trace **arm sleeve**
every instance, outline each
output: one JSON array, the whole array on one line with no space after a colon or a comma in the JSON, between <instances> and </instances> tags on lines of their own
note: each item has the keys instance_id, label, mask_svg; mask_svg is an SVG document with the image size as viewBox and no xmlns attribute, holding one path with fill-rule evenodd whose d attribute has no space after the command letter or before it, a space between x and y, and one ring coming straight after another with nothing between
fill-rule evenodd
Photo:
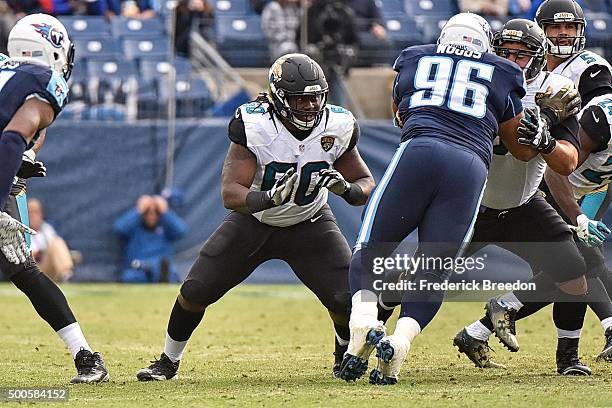
<instances>
[{"instance_id":1,"label":"arm sleeve","mask_svg":"<svg viewBox=\"0 0 612 408\"><path fill-rule=\"evenodd\" d=\"M557 140L564 140L569 142L579 151L580 147L579 134L579 126L577 118L574 116L567 118L562 122L552 127L550 130L551 135Z\"/></svg>"},{"instance_id":2,"label":"arm sleeve","mask_svg":"<svg viewBox=\"0 0 612 408\"><path fill-rule=\"evenodd\" d=\"M601 65L589 66L581 75L580 82L578 89L582 100L582 105L585 106L589 101L595 97L607 94L612 93L612 76L608 67Z\"/></svg>"},{"instance_id":3,"label":"arm sleeve","mask_svg":"<svg viewBox=\"0 0 612 408\"><path fill-rule=\"evenodd\" d=\"M141 225L141 217L137 209L133 208L125 213L116 220L113 227L115 233L127 238Z\"/></svg>"},{"instance_id":4,"label":"arm sleeve","mask_svg":"<svg viewBox=\"0 0 612 408\"><path fill-rule=\"evenodd\" d=\"M179 239L183 237L187 231L187 225L176 213L169 209L165 213L161 215L160 219L160 223L164 229L164 233L170 241L174 241Z\"/></svg>"},{"instance_id":5,"label":"arm sleeve","mask_svg":"<svg viewBox=\"0 0 612 408\"><path fill-rule=\"evenodd\" d=\"M242 119L240 109L237 109L234 116L230 122L228 127L228 131L229 139L233 142L242 146L247 147L247 140L245 128L244 123Z\"/></svg>"}]
</instances>

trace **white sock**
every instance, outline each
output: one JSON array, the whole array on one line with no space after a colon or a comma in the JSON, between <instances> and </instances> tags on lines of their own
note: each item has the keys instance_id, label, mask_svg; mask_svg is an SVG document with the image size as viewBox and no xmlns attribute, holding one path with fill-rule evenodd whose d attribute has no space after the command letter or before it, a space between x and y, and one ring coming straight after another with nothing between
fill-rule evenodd
<instances>
[{"instance_id":1,"label":"white sock","mask_svg":"<svg viewBox=\"0 0 612 408\"><path fill-rule=\"evenodd\" d=\"M472 337L483 341L487 341L492 334L492 332L478 320L466 327L467 333Z\"/></svg>"},{"instance_id":2,"label":"white sock","mask_svg":"<svg viewBox=\"0 0 612 408\"><path fill-rule=\"evenodd\" d=\"M188 341L176 341L171 338L167 332L165 342L164 353L172 362L176 362L181 360Z\"/></svg>"},{"instance_id":3,"label":"white sock","mask_svg":"<svg viewBox=\"0 0 612 408\"><path fill-rule=\"evenodd\" d=\"M408 340L411 343L421 331L421 328L419 324L415 319L408 317L403 317L398 319L395 330L393 336L397 335L401 337L400 338Z\"/></svg>"},{"instance_id":4,"label":"white sock","mask_svg":"<svg viewBox=\"0 0 612 408\"><path fill-rule=\"evenodd\" d=\"M602 320L601 319L601 324L605 332L608 328L612 327L612 317L609 317Z\"/></svg>"},{"instance_id":5,"label":"white sock","mask_svg":"<svg viewBox=\"0 0 612 408\"><path fill-rule=\"evenodd\" d=\"M518 300L513 292L509 292L499 297L498 302L502 307L506 308L510 308L516 311L520 310L523 306L522 302Z\"/></svg>"},{"instance_id":6,"label":"white sock","mask_svg":"<svg viewBox=\"0 0 612 408\"><path fill-rule=\"evenodd\" d=\"M378 302L378 297L372 291L366 290L359 290L353 295L351 300L352 304L351 315L355 314L356 315L370 316L377 320L378 312L377 304Z\"/></svg>"},{"instance_id":7,"label":"white sock","mask_svg":"<svg viewBox=\"0 0 612 408\"><path fill-rule=\"evenodd\" d=\"M77 321L61 329L56 332L65 344L70 351L73 357L74 358L81 348L92 351L86 340Z\"/></svg>"},{"instance_id":8,"label":"white sock","mask_svg":"<svg viewBox=\"0 0 612 408\"><path fill-rule=\"evenodd\" d=\"M580 338L581 333L581 329L575 330L566 330L557 328L557 332L558 338Z\"/></svg>"},{"instance_id":9,"label":"white sock","mask_svg":"<svg viewBox=\"0 0 612 408\"><path fill-rule=\"evenodd\" d=\"M335 336L337 341L340 346L347 346L349 344L349 340L342 339L338 334L336 331Z\"/></svg>"}]
</instances>

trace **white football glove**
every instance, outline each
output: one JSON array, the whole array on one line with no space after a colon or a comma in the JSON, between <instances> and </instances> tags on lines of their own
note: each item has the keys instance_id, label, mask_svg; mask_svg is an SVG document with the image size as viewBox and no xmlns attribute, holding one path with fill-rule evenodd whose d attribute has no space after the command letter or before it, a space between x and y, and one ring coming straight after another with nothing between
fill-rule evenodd
<instances>
[{"instance_id":1,"label":"white football glove","mask_svg":"<svg viewBox=\"0 0 612 408\"><path fill-rule=\"evenodd\" d=\"M333 193L340 196L350 189L350 185L344 178L337 170L328 169L324 169L319 172L319 177L317 181L317 186L320 188L324 187Z\"/></svg>"},{"instance_id":2,"label":"white football glove","mask_svg":"<svg viewBox=\"0 0 612 408\"><path fill-rule=\"evenodd\" d=\"M606 237L611 232L603 222L591 220L584 214L582 214L577 217L577 227L570 227L576 231L578 239L590 247L595 247L600 245L605 241Z\"/></svg>"},{"instance_id":3,"label":"white football glove","mask_svg":"<svg viewBox=\"0 0 612 408\"><path fill-rule=\"evenodd\" d=\"M0 249L4 254L8 261L14 264L18 264L25 263L29 254L23 233L37 234L36 232L20 222L13 218L5 212L0 211Z\"/></svg>"},{"instance_id":4,"label":"white football glove","mask_svg":"<svg viewBox=\"0 0 612 408\"><path fill-rule=\"evenodd\" d=\"M278 206L286 202L291 195L293 188L298 177L297 173L295 173L295 169L291 168L281 177L277 180L272 189L268 191L268 195L274 206Z\"/></svg>"}]
</instances>

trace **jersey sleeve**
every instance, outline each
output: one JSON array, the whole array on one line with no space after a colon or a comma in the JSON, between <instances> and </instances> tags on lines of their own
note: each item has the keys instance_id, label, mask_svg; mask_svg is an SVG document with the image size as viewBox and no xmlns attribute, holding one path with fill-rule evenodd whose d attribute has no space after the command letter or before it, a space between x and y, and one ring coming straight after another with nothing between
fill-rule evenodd
<instances>
[{"instance_id":1,"label":"jersey sleeve","mask_svg":"<svg viewBox=\"0 0 612 408\"><path fill-rule=\"evenodd\" d=\"M241 113L240 108L238 108L235 113L228 126L228 135L230 140L235 143L243 146L247 148L247 140L245 128Z\"/></svg>"},{"instance_id":2,"label":"jersey sleeve","mask_svg":"<svg viewBox=\"0 0 612 408\"><path fill-rule=\"evenodd\" d=\"M582 105L585 106L589 101L595 97L607 94L612 93L612 75L608 67L604 65L591 65L581 75L578 90L582 100Z\"/></svg>"},{"instance_id":3,"label":"jersey sleeve","mask_svg":"<svg viewBox=\"0 0 612 408\"><path fill-rule=\"evenodd\" d=\"M527 86L522 70L513 62L494 55L486 55L487 60L491 59L494 63L496 72L493 78L493 88L491 91L498 95L498 117L500 124L511 119L520 114L523 110L522 98L524 98L527 92L526 90Z\"/></svg>"},{"instance_id":4,"label":"jersey sleeve","mask_svg":"<svg viewBox=\"0 0 612 408\"><path fill-rule=\"evenodd\" d=\"M611 137L611 127L608 121L605 113L599 105L592 105L585 108L580 119L580 126L590 139L591 139L597 143L599 147L595 152L600 152L606 149Z\"/></svg>"},{"instance_id":5,"label":"jersey sleeve","mask_svg":"<svg viewBox=\"0 0 612 408\"><path fill-rule=\"evenodd\" d=\"M346 151L350 151L351 150L357 145L360 135L360 128L358 123L355 119L354 121L353 132L348 146Z\"/></svg>"},{"instance_id":6,"label":"jersey sleeve","mask_svg":"<svg viewBox=\"0 0 612 408\"><path fill-rule=\"evenodd\" d=\"M47 75L39 75L38 77L42 90L36 94L49 102L57 116L65 106L68 100L68 96L69 88L64 78L54 70L48 69Z\"/></svg>"},{"instance_id":7,"label":"jersey sleeve","mask_svg":"<svg viewBox=\"0 0 612 408\"><path fill-rule=\"evenodd\" d=\"M550 130L550 134L557 140L563 140L567 141L571 144L578 150L580 149L579 132L579 126L577 118L574 116L570 116L560 123L554 126Z\"/></svg>"}]
</instances>

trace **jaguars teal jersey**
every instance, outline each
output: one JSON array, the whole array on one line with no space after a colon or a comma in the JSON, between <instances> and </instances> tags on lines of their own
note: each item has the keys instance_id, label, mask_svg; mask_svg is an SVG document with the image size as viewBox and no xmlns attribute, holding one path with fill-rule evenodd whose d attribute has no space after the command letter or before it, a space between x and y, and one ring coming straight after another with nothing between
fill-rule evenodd
<instances>
[{"instance_id":1,"label":"jaguars teal jersey","mask_svg":"<svg viewBox=\"0 0 612 408\"><path fill-rule=\"evenodd\" d=\"M67 103L68 93L68 86L62 75L46 66L36 64L24 63L16 63L9 60L0 67L0 99L2 103L0 106L0 127L4 128L27 99L34 97L41 99L49 103L57 116Z\"/></svg>"},{"instance_id":2,"label":"jaguars teal jersey","mask_svg":"<svg viewBox=\"0 0 612 408\"><path fill-rule=\"evenodd\" d=\"M397 73L393 90L393 96L403 128L402 140L425 136L437 138L476 153L488 165L491 159L493 139L497 136L499 124L514 117L522 112L521 98L526 94L524 77L518 65L494 54L464 50L452 45L425 45L411 47L404 49L395 62L394 69Z\"/></svg>"}]
</instances>

